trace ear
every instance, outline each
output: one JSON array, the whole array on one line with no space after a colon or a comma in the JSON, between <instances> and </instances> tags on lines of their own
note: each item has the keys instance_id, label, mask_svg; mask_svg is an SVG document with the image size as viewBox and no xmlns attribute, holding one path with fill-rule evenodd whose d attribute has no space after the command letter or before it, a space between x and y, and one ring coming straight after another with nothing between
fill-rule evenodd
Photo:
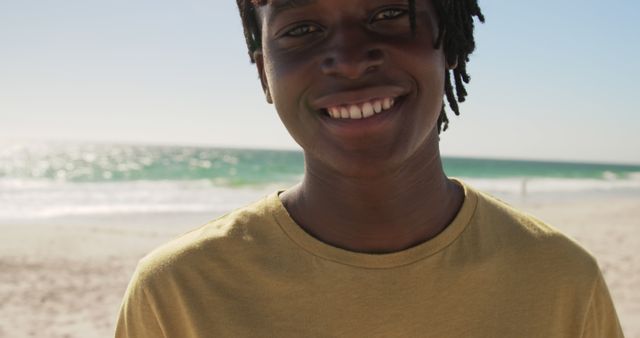
<instances>
[{"instance_id":1,"label":"ear","mask_svg":"<svg viewBox=\"0 0 640 338\"><path fill-rule=\"evenodd\" d=\"M448 60L447 63L447 70L452 70L457 68L458 64L458 60L456 57L455 60Z\"/></svg>"},{"instance_id":2,"label":"ear","mask_svg":"<svg viewBox=\"0 0 640 338\"><path fill-rule=\"evenodd\" d=\"M273 104L273 102L268 84L266 77L264 66L264 59L263 54L261 50L257 50L253 52L253 56L259 75L262 87L265 94L266 99L269 104Z\"/></svg>"}]
</instances>

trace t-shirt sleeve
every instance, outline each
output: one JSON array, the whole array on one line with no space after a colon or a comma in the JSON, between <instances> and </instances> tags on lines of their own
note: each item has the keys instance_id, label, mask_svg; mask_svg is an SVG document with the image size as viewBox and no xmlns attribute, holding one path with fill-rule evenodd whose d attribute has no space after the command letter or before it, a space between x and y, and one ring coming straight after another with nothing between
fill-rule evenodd
<instances>
[{"instance_id":1,"label":"t-shirt sleeve","mask_svg":"<svg viewBox=\"0 0 640 338\"><path fill-rule=\"evenodd\" d=\"M156 309L152 305L152 300L150 300L145 290L145 278L142 277L142 270L139 264L129 284L122 302L116 327L115 338L158 338L165 337L156 313Z\"/></svg>"},{"instance_id":2,"label":"t-shirt sleeve","mask_svg":"<svg viewBox=\"0 0 640 338\"><path fill-rule=\"evenodd\" d=\"M616 313L615 308L606 284L601 273L599 273L593 289L583 329L582 338L592 338L609 337L613 338L624 337L620 323Z\"/></svg>"}]
</instances>

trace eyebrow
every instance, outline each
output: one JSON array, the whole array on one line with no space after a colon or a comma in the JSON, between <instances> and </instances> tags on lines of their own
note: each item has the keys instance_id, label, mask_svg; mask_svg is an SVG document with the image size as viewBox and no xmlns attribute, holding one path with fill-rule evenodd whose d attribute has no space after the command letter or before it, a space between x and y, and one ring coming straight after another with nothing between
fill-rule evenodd
<instances>
[{"instance_id":1,"label":"eyebrow","mask_svg":"<svg viewBox=\"0 0 640 338\"><path fill-rule=\"evenodd\" d=\"M304 7L317 2L317 0L274 0L272 5L273 9L270 16L273 19L284 11L296 8Z\"/></svg>"}]
</instances>

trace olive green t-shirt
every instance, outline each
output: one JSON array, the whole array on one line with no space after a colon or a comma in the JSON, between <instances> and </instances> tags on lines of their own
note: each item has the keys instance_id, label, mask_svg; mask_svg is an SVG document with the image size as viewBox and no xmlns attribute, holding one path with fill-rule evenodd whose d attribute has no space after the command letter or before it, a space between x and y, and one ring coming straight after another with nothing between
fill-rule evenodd
<instances>
[{"instance_id":1,"label":"olive green t-shirt","mask_svg":"<svg viewBox=\"0 0 640 338\"><path fill-rule=\"evenodd\" d=\"M309 235L292 220L275 192L254 204L230 213L180 237L157 249L140 261L124 297L116 330L116 337L177 337L561 337L623 337L608 290L596 261L588 252L554 228L458 181L465 189L465 200L457 216L440 234L428 241L403 251L387 254L356 253L331 246Z\"/></svg>"}]
</instances>

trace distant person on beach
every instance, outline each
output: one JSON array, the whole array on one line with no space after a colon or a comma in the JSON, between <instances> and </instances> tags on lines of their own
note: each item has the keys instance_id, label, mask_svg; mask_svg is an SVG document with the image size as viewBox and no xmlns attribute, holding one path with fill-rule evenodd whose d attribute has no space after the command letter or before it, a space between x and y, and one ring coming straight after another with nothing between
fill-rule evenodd
<instances>
[{"instance_id":1,"label":"distant person on beach","mask_svg":"<svg viewBox=\"0 0 640 338\"><path fill-rule=\"evenodd\" d=\"M449 125L447 110L459 114L458 102L465 100L469 57L474 50L474 20L485 21L476 0L283 0L259 1L237 0L251 60L255 62L267 102L273 104L286 128L304 152L305 174L300 184L272 194L248 206L229 213L158 248L140 261L123 300L115 337L604 337L622 337L621 327L601 272L593 256L558 230L458 180L448 178L443 171L439 149L439 136Z\"/></svg>"}]
</instances>

